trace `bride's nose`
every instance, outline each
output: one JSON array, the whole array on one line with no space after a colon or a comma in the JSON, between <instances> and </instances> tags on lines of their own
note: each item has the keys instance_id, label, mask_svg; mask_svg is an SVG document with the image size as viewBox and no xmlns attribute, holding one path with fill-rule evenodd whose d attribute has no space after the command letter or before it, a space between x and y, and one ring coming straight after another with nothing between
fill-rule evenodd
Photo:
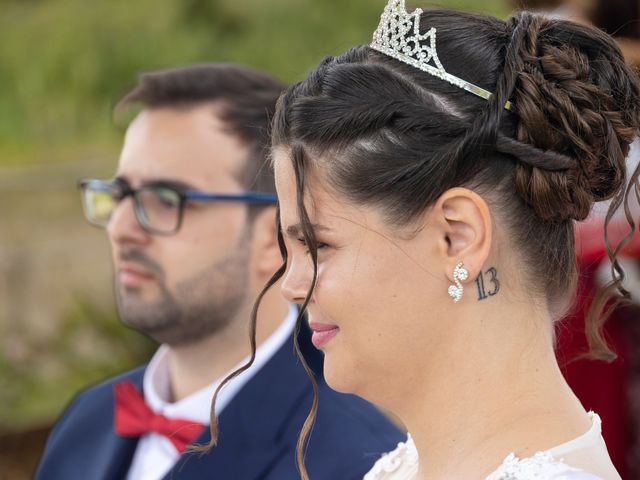
<instances>
[{"instance_id":1,"label":"bride's nose","mask_svg":"<svg viewBox=\"0 0 640 480\"><path fill-rule=\"evenodd\" d=\"M313 276L313 267L306 257L302 258L299 256L292 256L289 261L281 287L281 291L286 300L292 303L299 304L303 303L311 287Z\"/></svg>"}]
</instances>

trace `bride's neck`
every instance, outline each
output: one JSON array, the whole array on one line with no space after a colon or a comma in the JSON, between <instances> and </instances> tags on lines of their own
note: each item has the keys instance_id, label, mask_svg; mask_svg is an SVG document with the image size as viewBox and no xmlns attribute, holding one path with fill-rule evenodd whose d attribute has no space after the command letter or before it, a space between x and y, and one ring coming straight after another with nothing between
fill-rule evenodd
<instances>
[{"instance_id":1,"label":"bride's neck","mask_svg":"<svg viewBox=\"0 0 640 480\"><path fill-rule=\"evenodd\" d=\"M476 308L472 327L463 335L458 335L436 360L428 358L429 365L416 363L411 377L423 382L414 382L397 399L397 405L388 405L405 423L416 444L421 461L420 477L432 480L459 478L482 478L492 472L511 451L523 457L567 441L585 432L589 427L589 421L581 405L566 383L558 367L552 346L551 319L523 317L522 306L512 311L504 308L498 318L494 309L489 318L482 318Z\"/></svg>"}]
</instances>

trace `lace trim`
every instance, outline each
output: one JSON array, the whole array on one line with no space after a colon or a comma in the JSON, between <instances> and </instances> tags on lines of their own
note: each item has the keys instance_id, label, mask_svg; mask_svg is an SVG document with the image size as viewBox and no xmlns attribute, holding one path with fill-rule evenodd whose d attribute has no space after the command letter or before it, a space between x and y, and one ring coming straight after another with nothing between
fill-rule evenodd
<instances>
[{"instance_id":1,"label":"lace trim","mask_svg":"<svg viewBox=\"0 0 640 480\"><path fill-rule=\"evenodd\" d=\"M571 472L579 472L580 470L569 466L560 461L556 460L550 453L546 452L539 452L532 456L520 460L514 453L508 455L498 469L487 477L486 480L538 480L552 478L555 476Z\"/></svg>"},{"instance_id":2,"label":"lace trim","mask_svg":"<svg viewBox=\"0 0 640 480\"><path fill-rule=\"evenodd\" d=\"M523 459L518 458L514 453L510 453L504 460L498 469L488 476L485 480L541 480L551 478L571 472L580 472L581 470L568 466L562 460L556 460L549 451L543 451ZM413 480L417 474L419 463L418 453L412 438L409 434L407 441L398 443L397 449L385 454L375 463L373 467L365 476L363 480L382 480L396 478L400 480Z\"/></svg>"},{"instance_id":3,"label":"lace trim","mask_svg":"<svg viewBox=\"0 0 640 480\"><path fill-rule=\"evenodd\" d=\"M410 434L409 433L407 441L398 443L397 448L390 452L383 454L381 458L376 462L371 470L365 475L363 480L381 480L388 478L389 474L396 473L400 473L399 471L403 466L407 474L411 473L411 476L403 477L408 480L414 477L418 469L418 453Z\"/></svg>"}]
</instances>

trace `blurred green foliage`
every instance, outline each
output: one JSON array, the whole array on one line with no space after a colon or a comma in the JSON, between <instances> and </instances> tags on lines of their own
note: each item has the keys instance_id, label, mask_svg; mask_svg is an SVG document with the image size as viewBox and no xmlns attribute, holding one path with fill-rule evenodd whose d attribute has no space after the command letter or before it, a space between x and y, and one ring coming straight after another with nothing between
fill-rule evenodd
<instances>
[{"instance_id":1,"label":"blurred green foliage","mask_svg":"<svg viewBox=\"0 0 640 480\"><path fill-rule=\"evenodd\" d=\"M45 340L24 339L19 356L21 360L9 359L5 352L0 351L0 406L0 430L11 431L26 427L45 425L54 419L69 400L70 393L87 387L88 382L94 382L123 371L148 359L156 347L154 343L131 330L121 327L114 310L98 308L89 298L75 298L54 338Z\"/></svg>"},{"instance_id":2,"label":"blurred green foliage","mask_svg":"<svg viewBox=\"0 0 640 480\"><path fill-rule=\"evenodd\" d=\"M111 116L113 103L134 83L137 72L171 66L200 62L232 60L264 69L287 81L298 79L325 55L338 53L353 45L368 42L386 0L0 0L0 165L66 161L102 146L110 150L119 142L120 132L114 128ZM504 13L503 0L439 0L439 5Z\"/></svg>"},{"instance_id":3,"label":"blurred green foliage","mask_svg":"<svg viewBox=\"0 0 640 480\"><path fill-rule=\"evenodd\" d=\"M112 111L114 104L134 83L139 72L200 62L235 61L265 70L288 82L298 80L326 55L339 53L354 45L369 42L386 0L0 0L0 174L3 167L66 163L97 155L103 158L117 153L123 132L114 126ZM105 310L93 304L90 298L74 298L70 292L70 305L53 340L25 339L18 352L0 352L0 429L15 429L52 421L74 391L147 359L155 347L149 341L120 325L115 310ZM427 4L482 11L500 15L507 13L505 0L441 0ZM24 215L25 222L30 221L27 203L14 216ZM413 6L426 2L408 1Z\"/></svg>"}]
</instances>

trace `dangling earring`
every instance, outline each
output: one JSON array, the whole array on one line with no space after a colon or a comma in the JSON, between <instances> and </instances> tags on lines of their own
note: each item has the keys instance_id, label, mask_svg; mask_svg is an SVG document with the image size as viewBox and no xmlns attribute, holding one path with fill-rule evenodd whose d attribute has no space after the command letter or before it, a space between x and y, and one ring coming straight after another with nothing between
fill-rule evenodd
<instances>
[{"instance_id":1,"label":"dangling earring","mask_svg":"<svg viewBox=\"0 0 640 480\"><path fill-rule=\"evenodd\" d=\"M455 266L453 273L454 284L450 285L448 288L448 293L453 299L455 303L459 302L463 296L464 288L461 282L467 280L469 275L468 270L464 266L462 261Z\"/></svg>"}]
</instances>

